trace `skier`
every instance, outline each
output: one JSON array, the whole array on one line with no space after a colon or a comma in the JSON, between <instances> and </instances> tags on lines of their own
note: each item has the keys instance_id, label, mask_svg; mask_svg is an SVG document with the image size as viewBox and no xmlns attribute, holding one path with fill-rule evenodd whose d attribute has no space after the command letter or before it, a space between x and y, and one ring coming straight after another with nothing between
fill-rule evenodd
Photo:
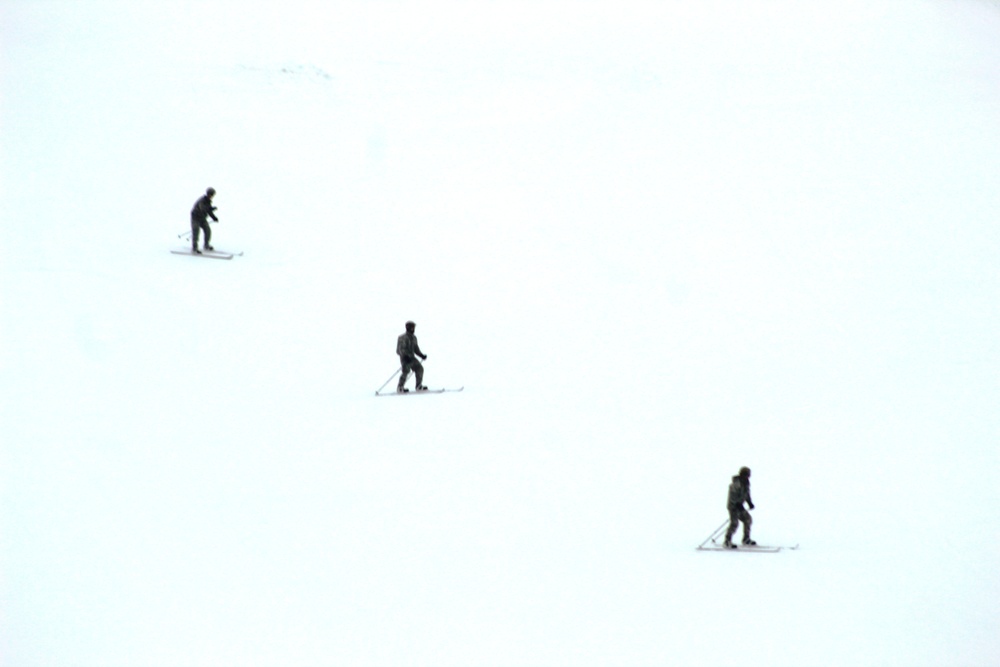
<instances>
[{"instance_id":1,"label":"skier","mask_svg":"<svg viewBox=\"0 0 1000 667\"><path fill-rule=\"evenodd\" d=\"M405 325L406 331L398 337L396 351L400 358L401 373L397 388L397 393L404 393L409 392L404 386L411 370L415 371L416 381L416 391L424 391L428 389L422 384L423 372L423 365L414 358L418 356L425 361L427 357L420 349L415 334L415 323L409 320Z\"/></svg>"},{"instance_id":2,"label":"skier","mask_svg":"<svg viewBox=\"0 0 1000 667\"><path fill-rule=\"evenodd\" d=\"M204 249L211 251L215 249L210 245L211 232L207 218L210 217L218 223L218 219L215 214L216 207L212 206L212 200L216 193L215 188L209 187L204 195L197 200L191 211L192 252L198 254L202 252L198 249L199 231L204 230Z\"/></svg>"},{"instance_id":3,"label":"skier","mask_svg":"<svg viewBox=\"0 0 1000 667\"><path fill-rule=\"evenodd\" d=\"M743 522L743 532L742 545L753 546L757 543L750 538L750 533L752 522L752 517L744 506L744 501L752 511L754 507L750 493L750 482L751 470L745 466L739 470L739 474L732 477L732 481L729 487L727 506L730 518L730 522L725 537L724 547L733 549L737 548L732 542L732 538L736 531L739 523Z\"/></svg>"}]
</instances>

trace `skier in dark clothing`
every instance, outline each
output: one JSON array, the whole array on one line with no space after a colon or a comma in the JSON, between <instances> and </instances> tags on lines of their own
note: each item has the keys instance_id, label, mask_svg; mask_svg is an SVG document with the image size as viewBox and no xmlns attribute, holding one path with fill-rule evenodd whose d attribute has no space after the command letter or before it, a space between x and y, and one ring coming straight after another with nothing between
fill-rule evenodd
<instances>
[{"instance_id":1,"label":"skier in dark clothing","mask_svg":"<svg viewBox=\"0 0 1000 667\"><path fill-rule=\"evenodd\" d=\"M425 361L427 357L420 349L415 334L415 323L409 320L405 325L406 331L398 337L396 351L400 358L401 368L401 373L397 388L397 393L404 393L408 391L404 386L411 369L415 372L417 391L423 391L427 389L422 383L423 373L423 365L415 359L418 356Z\"/></svg>"},{"instance_id":2,"label":"skier in dark clothing","mask_svg":"<svg viewBox=\"0 0 1000 667\"><path fill-rule=\"evenodd\" d=\"M208 217L217 222L219 221L214 212L217 208L212 205L212 200L216 193L215 188L209 187L204 195L197 200L191 211L192 252L202 254L198 248L199 236L200 231L204 230L204 249L210 251L215 249L210 245L211 233L208 221Z\"/></svg>"},{"instance_id":3,"label":"skier in dark clothing","mask_svg":"<svg viewBox=\"0 0 1000 667\"><path fill-rule=\"evenodd\" d=\"M736 531L739 523L743 522L743 534L742 545L753 546L757 543L750 538L750 533L752 522L752 517L744 506L745 502L751 510L755 508L750 494L750 482L751 470L745 466L740 469L738 476L733 476L729 489L727 503L730 521L725 537L724 546L728 548L737 548L732 542L732 538Z\"/></svg>"}]
</instances>

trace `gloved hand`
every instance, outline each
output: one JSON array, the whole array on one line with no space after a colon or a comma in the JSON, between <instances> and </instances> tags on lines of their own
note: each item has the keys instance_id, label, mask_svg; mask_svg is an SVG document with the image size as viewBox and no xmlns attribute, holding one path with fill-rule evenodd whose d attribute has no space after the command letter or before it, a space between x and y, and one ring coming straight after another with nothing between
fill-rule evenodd
<instances>
[{"instance_id":1,"label":"gloved hand","mask_svg":"<svg viewBox=\"0 0 1000 667\"><path fill-rule=\"evenodd\" d=\"M750 502L748 504L750 510L756 509L755 508L754 503Z\"/></svg>"},{"instance_id":2,"label":"gloved hand","mask_svg":"<svg viewBox=\"0 0 1000 667\"><path fill-rule=\"evenodd\" d=\"M427 355L421 355L421 357L424 361L425 360L427 359Z\"/></svg>"}]
</instances>

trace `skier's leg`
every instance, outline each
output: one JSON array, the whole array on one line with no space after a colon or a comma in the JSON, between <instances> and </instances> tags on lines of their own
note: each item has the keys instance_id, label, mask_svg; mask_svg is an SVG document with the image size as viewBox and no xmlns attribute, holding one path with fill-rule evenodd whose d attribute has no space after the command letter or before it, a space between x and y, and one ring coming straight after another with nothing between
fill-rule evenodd
<instances>
[{"instance_id":1,"label":"skier's leg","mask_svg":"<svg viewBox=\"0 0 1000 667\"><path fill-rule=\"evenodd\" d=\"M422 365L418 360L414 360L411 365L415 372L416 384L418 388L424 387L422 382L424 369Z\"/></svg>"},{"instance_id":2,"label":"skier's leg","mask_svg":"<svg viewBox=\"0 0 1000 667\"><path fill-rule=\"evenodd\" d=\"M731 545L732 538L738 528L739 520L739 516L737 512L730 508L729 512L730 518L730 522L726 532L724 544L727 546Z\"/></svg>"},{"instance_id":3,"label":"skier's leg","mask_svg":"<svg viewBox=\"0 0 1000 667\"><path fill-rule=\"evenodd\" d=\"M201 223L202 228L204 232L204 248L208 250L212 250L212 246L210 245L211 237L211 229L207 219Z\"/></svg>"},{"instance_id":4,"label":"skier's leg","mask_svg":"<svg viewBox=\"0 0 1000 667\"><path fill-rule=\"evenodd\" d=\"M753 520L749 512L745 509L741 509L741 519L743 523L743 543L747 544L751 543L750 533Z\"/></svg>"},{"instance_id":5,"label":"skier's leg","mask_svg":"<svg viewBox=\"0 0 1000 667\"><path fill-rule=\"evenodd\" d=\"M191 223L192 251L197 251L200 231L200 226L196 220L192 218Z\"/></svg>"},{"instance_id":6,"label":"skier's leg","mask_svg":"<svg viewBox=\"0 0 1000 667\"><path fill-rule=\"evenodd\" d=\"M407 380L409 375L410 369L410 364L404 361L401 365L401 369L400 378L397 385L397 390L402 391Z\"/></svg>"}]
</instances>

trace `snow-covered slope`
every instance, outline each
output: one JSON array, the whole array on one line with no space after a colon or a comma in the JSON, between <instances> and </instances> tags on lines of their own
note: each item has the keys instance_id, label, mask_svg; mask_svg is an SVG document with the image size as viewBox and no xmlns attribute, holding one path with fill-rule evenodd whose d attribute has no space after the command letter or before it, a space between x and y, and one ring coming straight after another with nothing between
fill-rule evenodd
<instances>
[{"instance_id":1,"label":"snow-covered slope","mask_svg":"<svg viewBox=\"0 0 1000 667\"><path fill-rule=\"evenodd\" d=\"M9 0L0 13L0 619L0 665L249 665L998 665L997 511L1000 252L1000 11L990 2L444 3L43 3ZM773 555L699 553L693 549L723 520L728 479L743 464L754 468L755 538L802 549ZM407 319L416 320L430 386L466 386L461 394L377 400L372 393L395 369L395 339ZM246 252L229 263L172 255L191 205L207 185L218 189L214 245Z\"/></svg>"}]
</instances>

